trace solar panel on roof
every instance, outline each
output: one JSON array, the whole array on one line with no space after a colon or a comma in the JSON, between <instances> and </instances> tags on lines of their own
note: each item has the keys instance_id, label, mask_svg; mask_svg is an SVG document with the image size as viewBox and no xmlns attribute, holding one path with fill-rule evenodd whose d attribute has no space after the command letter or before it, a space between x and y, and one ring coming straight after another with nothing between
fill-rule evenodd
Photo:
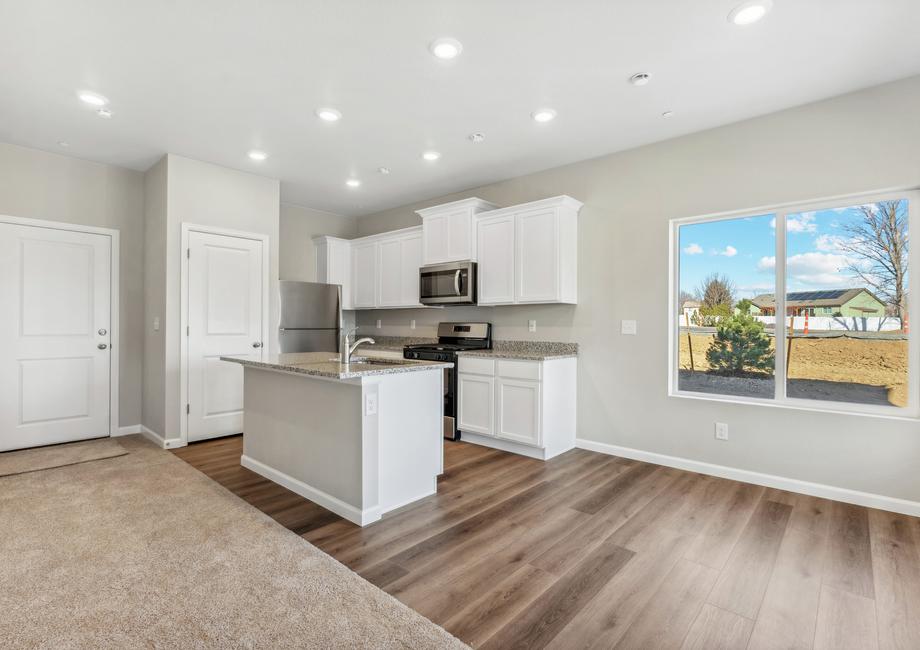
<instances>
[{"instance_id":1,"label":"solar panel on roof","mask_svg":"<svg viewBox=\"0 0 920 650\"><path fill-rule=\"evenodd\" d=\"M839 298L849 291L848 289L837 289L835 290L823 290L813 291L793 292L787 293L787 300L804 301L825 300Z\"/></svg>"}]
</instances>

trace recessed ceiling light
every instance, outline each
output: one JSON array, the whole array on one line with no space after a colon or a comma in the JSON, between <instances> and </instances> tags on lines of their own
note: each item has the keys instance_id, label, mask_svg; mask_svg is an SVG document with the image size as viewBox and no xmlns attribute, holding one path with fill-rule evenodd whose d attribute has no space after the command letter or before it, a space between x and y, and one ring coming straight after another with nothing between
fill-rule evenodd
<instances>
[{"instance_id":1,"label":"recessed ceiling light","mask_svg":"<svg viewBox=\"0 0 920 650\"><path fill-rule=\"evenodd\" d=\"M382 174L383 175L388 175L392 172L391 171L388 167L382 166L377 169L378 173Z\"/></svg>"},{"instance_id":2,"label":"recessed ceiling light","mask_svg":"<svg viewBox=\"0 0 920 650\"><path fill-rule=\"evenodd\" d=\"M323 120L329 122L335 122L341 119L342 115L339 111L333 108L327 107L318 108L315 112L318 117Z\"/></svg>"},{"instance_id":3,"label":"recessed ceiling light","mask_svg":"<svg viewBox=\"0 0 920 650\"><path fill-rule=\"evenodd\" d=\"M485 137L481 132L475 132L468 136L470 141L474 143L480 143L484 141Z\"/></svg>"},{"instance_id":4,"label":"recessed ceiling light","mask_svg":"<svg viewBox=\"0 0 920 650\"><path fill-rule=\"evenodd\" d=\"M446 37L437 39L429 44L429 48L432 54L438 58L447 60L457 57L462 51L462 45L457 39Z\"/></svg>"},{"instance_id":5,"label":"recessed ceiling light","mask_svg":"<svg viewBox=\"0 0 920 650\"><path fill-rule=\"evenodd\" d=\"M357 179L353 178L349 178L351 179L346 180L346 184L348 187L355 188L359 187L361 185L361 181Z\"/></svg>"},{"instance_id":6,"label":"recessed ceiling light","mask_svg":"<svg viewBox=\"0 0 920 650\"><path fill-rule=\"evenodd\" d=\"M673 111L666 111L661 114L661 116L664 118L669 118L673 117L674 114Z\"/></svg>"},{"instance_id":7,"label":"recessed ceiling light","mask_svg":"<svg viewBox=\"0 0 920 650\"><path fill-rule=\"evenodd\" d=\"M258 150L252 150L247 153L249 158L255 161L263 161L267 159L268 155L266 152Z\"/></svg>"},{"instance_id":8,"label":"recessed ceiling light","mask_svg":"<svg viewBox=\"0 0 920 650\"><path fill-rule=\"evenodd\" d=\"M78 94L79 99L85 103L92 106L99 107L104 106L108 104L108 99L100 94L89 91L80 91Z\"/></svg>"},{"instance_id":9,"label":"recessed ceiling light","mask_svg":"<svg viewBox=\"0 0 920 650\"><path fill-rule=\"evenodd\" d=\"M550 108L542 108L537 110L532 113L532 118L536 121L542 123L548 122L554 119L557 114L555 110Z\"/></svg>"},{"instance_id":10,"label":"recessed ceiling light","mask_svg":"<svg viewBox=\"0 0 920 650\"><path fill-rule=\"evenodd\" d=\"M643 86L648 84L650 80L651 76L649 73L636 73L629 78L629 82L633 85L638 86Z\"/></svg>"},{"instance_id":11,"label":"recessed ceiling light","mask_svg":"<svg viewBox=\"0 0 920 650\"><path fill-rule=\"evenodd\" d=\"M113 113L110 109L106 108L101 108L97 110L97 115L102 118L106 119L110 119L113 115Z\"/></svg>"},{"instance_id":12,"label":"recessed ceiling light","mask_svg":"<svg viewBox=\"0 0 920 650\"><path fill-rule=\"evenodd\" d=\"M436 161L441 157L440 153L436 151L427 151L422 154L422 158L427 161L431 162Z\"/></svg>"},{"instance_id":13,"label":"recessed ceiling light","mask_svg":"<svg viewBox=\"0 0 920 650\"><path fill-rule=\"evenodd\" d=\"M743 26L752 24L763 18L770 10L773 4L773 0L750 0L735 7L728 15L728 21L736 25Z\"/></svg>"}]
</instances>

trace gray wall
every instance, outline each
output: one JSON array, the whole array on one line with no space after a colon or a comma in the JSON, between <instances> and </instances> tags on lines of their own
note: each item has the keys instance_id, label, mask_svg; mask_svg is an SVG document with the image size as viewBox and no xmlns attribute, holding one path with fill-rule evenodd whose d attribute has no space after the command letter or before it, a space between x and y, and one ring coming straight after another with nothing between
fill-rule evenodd
<instances>
[{"instance_id":1,"label":"gray wall","mask_svg":"<svg viewBox=\"0 0 920 650\"><path fill-rule=\"evenodd\" d=\"M357 218L343 216L290 204L282 203L280 211L280 280L315 281L315 259L312 238L319 235L330 235L351 239L357 235Z\"/></svg>"},{"instance_id":2,"label":"gray wall","mask_svg":"<svg viewBox=\"0 0 920 650\"><path fill-rule=\"evenodd\" d=\"M120 230L120 281L119 426L137 425L141 420L141 401L143 342L142 330L144 281L143 276L144 254L144 176L139 172L32 149L0 143L0 213L10 216L39 219Z\"/></svg>"},{"instance_id":3,"label":"gray wall","mask_svg":"<svg viewBox=\"0 0 920 650\"><path fill-rule=\"evenodd\" d=\"M165 156L145 173L144 284L144 341L143 406L141 423L150 430L158 433L165 430L165 374L166 354L165 349L166 278L167 183L168 157ZM158 331L154 329L154 319L159 319L160 326Z\"/></svg>"},{"instance_id":4,"label":"gray wall","mask_svg":"<svg viewBox=\"0 0 920 650\"><path fill-rule=\"evenodd\" d=\"M494 322L496 338L574 340L581 344L578 381L578 436L585 439L911 500L920 500L920 425L915 421L841 415L668 397L668 240L670 219L889 188L920 187L920 77L692 135L359 218L359 236L419 224L413 209L475 195L505 206L565 193L585 202L579 220L579 305L573 306L466 308L359 312L358 321L365 333L432 335L438 320L480 319ZM713 422L728 422L731 438L727 443L713 440ZM638 319L638 336L619 335L619 319ZM537 319L537 333L527 333L527 319ZM419 324L414 332L407 327L413 317ZM377 317L383 320L383 330L373 327Z\"/></svg>"}]
</instances>

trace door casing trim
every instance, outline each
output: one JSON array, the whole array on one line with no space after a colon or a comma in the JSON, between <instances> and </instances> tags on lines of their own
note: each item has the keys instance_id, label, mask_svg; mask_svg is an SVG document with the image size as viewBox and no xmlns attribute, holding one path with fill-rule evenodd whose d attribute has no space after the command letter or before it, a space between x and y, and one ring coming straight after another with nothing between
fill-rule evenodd
<instances>
[{"instance_id":1,"label":"door casing trim","mask_svg":"<svg viewBox=\"0 0 920 650\"><path fill-rule=\"evenodd\" d=\"M115 229L39 219L27 218L0 214L0 223L108 236L110 241L110 375L109 436L118 435L119 428L120 364L120 231Z\"/></svg>"},{"instance_id":2,"label":"door casing trim","mask_svg":"<svg viewBox=\"0 0 920 650\"><path fill-rule=\"evenodd\" d=\"M185 253L189 246L190 236L192 232L225 236L260 241L262 245L262 301L263 351L269 355L272 351L272 338L269 334L270 304L270 236L262 233L256 233L183 222L181 226L180 271L180 368L179 404L180 437L173 446L184 446L188 444L188 415L184 406L189 401L188 372L188 337L186 333L189 322L188 303L189 259Z\"/></svg>"}]
</instances>

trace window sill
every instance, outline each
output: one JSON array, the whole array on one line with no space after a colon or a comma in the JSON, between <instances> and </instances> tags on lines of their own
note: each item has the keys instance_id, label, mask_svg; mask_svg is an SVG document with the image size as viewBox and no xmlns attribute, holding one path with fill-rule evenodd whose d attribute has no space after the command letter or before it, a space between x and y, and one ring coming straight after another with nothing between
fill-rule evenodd
<instances>
[{"instance_id":1,"label":"window sill","mask_svg":"<svg viewBox=\"0 0 920 650\"><path fill-rule=\"evenodd\" d=\"M868 410L864 407L856 408L828 407L811 403L799 403L758 398L683 391L670 389L668 395L673 398L690 399L739 405L760 406L790 410L836 415L857 416L889 420L912 422L920 421L920 414L906 407L902 412L889 411L898 407L878 407L880 410Z\"/></svg>"}]
</instances>

